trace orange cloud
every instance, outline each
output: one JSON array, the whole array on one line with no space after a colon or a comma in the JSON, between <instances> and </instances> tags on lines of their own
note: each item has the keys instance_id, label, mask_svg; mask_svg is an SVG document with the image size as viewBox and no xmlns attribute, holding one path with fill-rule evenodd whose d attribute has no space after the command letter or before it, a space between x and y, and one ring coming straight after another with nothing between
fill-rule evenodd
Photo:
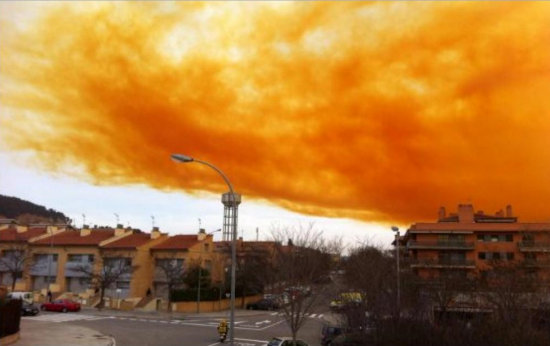
<instances>
[{"instance_id":1,"label":"orange cloud","mask_svg":"<svg viewBox=\"0 0 550 346\"><path fill-rule=\"evenodd\" d=\"M405 2L313 3L141 3L43 4L39 13L24 15L31 4L2 4L0 59L1 105L0 132L5 149L30 152L41 168L75 174L99 184L123 184L144 183L158 189L225 191L224 183L214 172L197 165L175 165L168 156L178 151L213 163L223 169L246 199L266 199L289 209L312 214L349 217L371 221L391 220L405 222L434 218L439 205L451 207L469 199L490 213L511 202L522 219L547 219L550 215L550 152L547 141L550 128L550 4L537 2L520 3L466 2L430 3Z\"/></svg>"}]
</instances>

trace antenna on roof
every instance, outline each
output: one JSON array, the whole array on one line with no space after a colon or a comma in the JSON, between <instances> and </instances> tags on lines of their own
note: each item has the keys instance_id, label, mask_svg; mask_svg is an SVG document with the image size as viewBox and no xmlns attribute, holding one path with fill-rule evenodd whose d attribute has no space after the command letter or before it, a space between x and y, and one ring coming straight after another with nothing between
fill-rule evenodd
<instances>
[{"instance_id":1,"label":"antenna on roof","mask_svg":"<svg viewBox=\"0 0 550 346\"><path fill-rule=\"evenodd\" d=\"M199 232L201 228L201 220L202 219L198 218L199 228Z\"/></svg>"},{"instance_id":2,"label":"antenna on roof","mask_svg":"<svg viewBox=\"0 0 550 346\"><path fill-rule=\"evenodd\" d=\"M119 215L116 213L114 213L114 214L116 218L116 224L117 226L120 222L119 221Z\"/></svg>"},{"instance_id":3,"label":"antenna on roof","mask_svg":"<svg viewBox=\"0 0 550 346\"><path fill-rule=\"evenodd\" d=\"M86 224L86 218L85 214L82 214L83 222L83 226L82 226L84 229L84 225Z\"/></svg>"},{"instance_id":4,"label":"antenna on roof","mask_svg":"<svg viewBox=\"0 0 550 346\"><path fill-rule=\"evenodd\" d=\"M152 223L152 228L156 227L155 226L155 219L154 215L151 215Z\"/></svg>"},{"instance_id":5,"label":"antenna on roof","mask_svg":"<svg viewBox=\"0 0 550 346\"><path fill-rule=\"evenodd\" d=\"M259 241L259 229L260 228L256 227L256 241Z\"/></svg>"}]
</instances>

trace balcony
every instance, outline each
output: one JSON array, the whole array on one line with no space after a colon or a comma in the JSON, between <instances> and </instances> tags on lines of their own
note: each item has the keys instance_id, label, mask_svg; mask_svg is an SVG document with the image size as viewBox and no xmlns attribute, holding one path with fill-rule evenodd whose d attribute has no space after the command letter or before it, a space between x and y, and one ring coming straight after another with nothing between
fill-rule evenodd
<instances>
[{"instance_id":1,"label":"balcony","mask_svg":"<svg viewBox=\"0 0 550 346\"><path fill-rule=\"evenodd\" d=\"M82 270L89 271L92 269L93 262L67 262L65 266L65 276L68 277L84 277L89 276Z\"/></svg>"},{"instance_id":2,"label":"balcony","mask_svg":"<svg viewBox=\"0 0 550 346\"><path fill-rule=\"evenodd\" d=\"M53 262L53 261L49 264L47 260L45 261L38 261L31 265L29 272L31 276L56 276L57 274L57 262Z\"/></svg>"},{"instance_id":3,"label":"balcony","mask_svg":"<svg viewBox=\"0 0 550 346\"><path fill-rule=\"evenodd\" d=\"M550 268L550 260L548 259L543 259L545 260L539 259L540 260L532 259L525 259L522 263L523 266L527 268Z\"/></svg>"},{"instance_id":4,"label":"balcony","mask_svg":"<svg viewBox=\"0 0 550 346\"><path fill-rule=\"evenodd\" d=\"M407 242L407 249L426 249L447 250L474 250L474 242L454 241L411 241L413 240Z\"/></svg>"},{"instance_id":5,"label":"balcony","mask_svg":"<svg viewBox=\"0 0 550 346\"><path fill-rule=\"evenodd\" d=\"M458 260L444 259L412 259L410 263L411 268L439 268L462 269L475 269L475 261L462 259Z\"/></svg>"},{"instance_id":6,"label":"balcony","mask_svg":"<svg viewBox=\"0 0 550 346\"><path fill-rule=\"evenodd\" d=\"M544 242L528 241L518 242L518 247L519 251L524 252L550 252L550 242Z\"/></svg>"}]
</instances>

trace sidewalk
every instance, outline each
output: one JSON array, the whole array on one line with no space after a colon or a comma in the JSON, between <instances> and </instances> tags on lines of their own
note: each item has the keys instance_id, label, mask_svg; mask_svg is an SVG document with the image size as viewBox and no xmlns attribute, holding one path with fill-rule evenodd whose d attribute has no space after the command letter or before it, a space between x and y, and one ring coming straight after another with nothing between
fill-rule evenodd
<instances>
[{"instance_id":1,"label":"sidewalk","mask_svg":"<svg viewBox=\"0 0 550 346\"><path fill-rule=\"evenodd\" d=\"M13 345L22 346L60 346L83 345L106 346L112 346L116 345L115 339L110 336L104 335L92 329L65 323L51 323L36 321L32 321L32 319L21 319L20 340Z\"/></svg>"}]
</instances>

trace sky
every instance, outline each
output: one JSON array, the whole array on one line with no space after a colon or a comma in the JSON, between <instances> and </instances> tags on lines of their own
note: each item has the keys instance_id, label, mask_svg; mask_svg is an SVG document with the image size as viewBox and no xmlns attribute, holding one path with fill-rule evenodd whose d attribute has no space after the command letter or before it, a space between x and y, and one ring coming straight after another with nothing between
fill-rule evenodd
<instances>
[{"instance_id":1,"label":"sky","mask_svg":"<svg viewBox=\"0 0 550 346\"><path fill-rule=\"evenodd\" d=\"M87 223L114 224L116 212L124 223L150 230L155 215L155 224L172 234L198 228L199 217L202 226L213 230L221 227L220 194L228 189L215 171L198 164L179 164L170 160L171 153L182 153L214 164L224 171L243 198L238 222L245 238L255 238L257 226L266 238L270 227L313 222L329 235L342 235L349 244L368 238L387 244L393 237L389 227L394 224L404 229L413 222L435 221L440 205L453 212L459 203L472 203L477 210L493 213L510 204L521 221L550 221L550 155L548 135L550 128L550 2L237 2L0 2L0 193L24 198L67 213L79 225L85 213Z\"/></svg>"}]
</instances>

